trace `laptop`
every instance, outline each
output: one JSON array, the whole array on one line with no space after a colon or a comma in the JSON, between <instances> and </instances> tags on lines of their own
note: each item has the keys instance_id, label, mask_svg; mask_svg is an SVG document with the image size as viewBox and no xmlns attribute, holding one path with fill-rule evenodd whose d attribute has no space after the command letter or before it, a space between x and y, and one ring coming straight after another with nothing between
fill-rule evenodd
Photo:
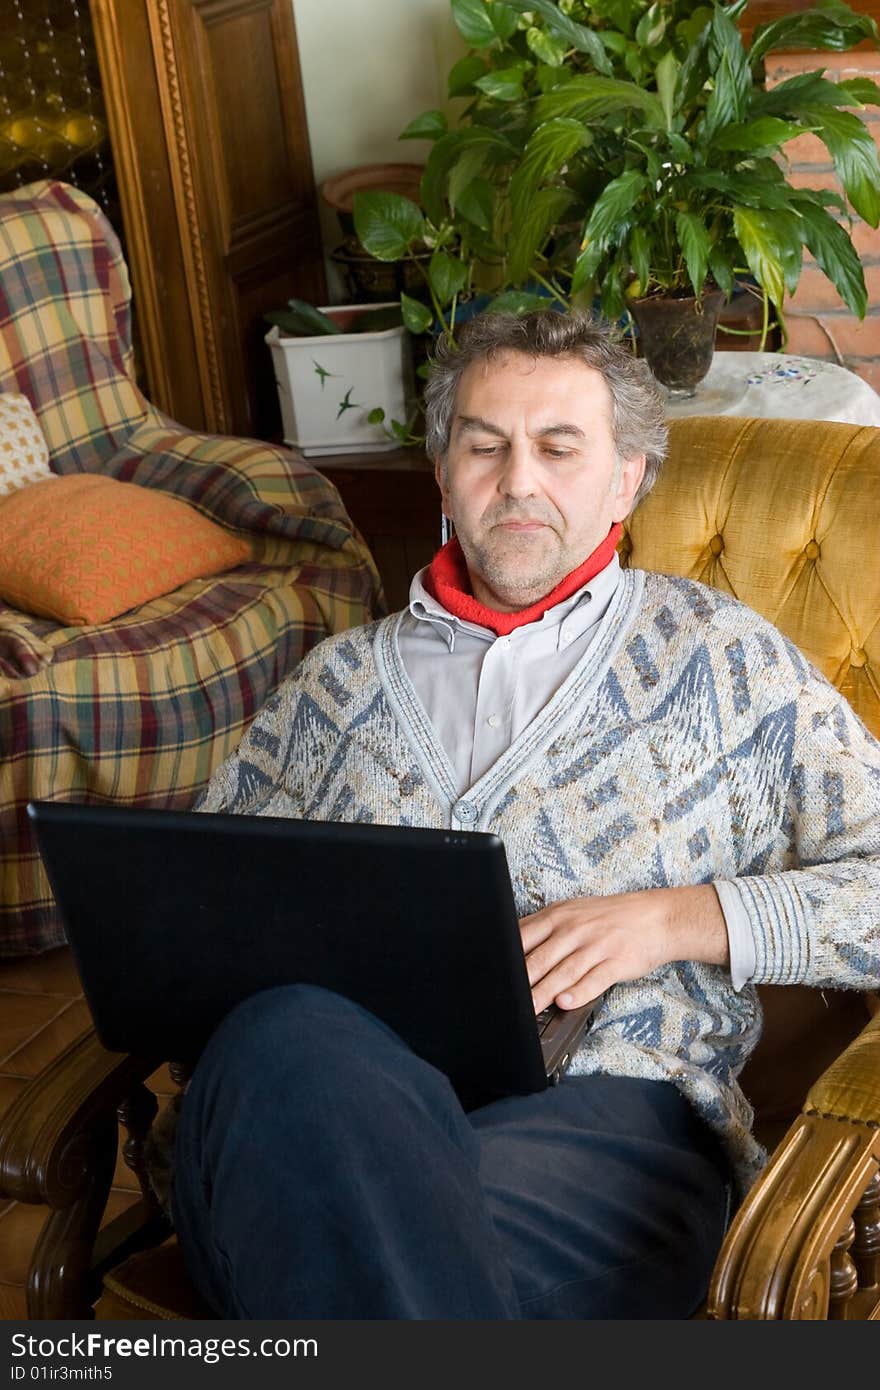
<instances>
[{"instance_id":1,"label":"laptop","mask_svg":"<svg viewBox=\"0 0 880 1390\"><path fill-rule=\"evenodd\" d=\"M421 1056L447 1074L466 1110L508 1095L534 1092L560 1081L600 1001L567 1012L552 1006L536 1021L503 841L494 834L45 802L27 806L99 1037L106 1048L192 1064L223 1017L243 998L281 984L308 981L349 997L379 1016Z\"/></svg>"}]
</instances>

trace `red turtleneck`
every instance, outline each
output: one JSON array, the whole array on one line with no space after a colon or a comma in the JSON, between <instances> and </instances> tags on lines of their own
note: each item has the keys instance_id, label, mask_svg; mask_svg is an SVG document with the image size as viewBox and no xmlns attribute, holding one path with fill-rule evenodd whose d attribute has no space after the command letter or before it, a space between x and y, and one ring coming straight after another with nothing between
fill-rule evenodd
<instances>
[{"instance_id":1,"label":"red turtleneck","mask_svg":"<svg viewBox=\"0 0 880 1390\"><path fill-rule=\"evenodd\" d=\"M539 601L520 611L503 613L484 606L473 596L465 559L458 539L454 536L435 556L426 575L426 587L433 597L455 616L490 629L500 636L506 635L518 627L539 619L549 609L571 596L604 569L611 560L622 533L622 525L618 522L613 524L607 536L587 558Z\"/></svg>"}]
</instances>

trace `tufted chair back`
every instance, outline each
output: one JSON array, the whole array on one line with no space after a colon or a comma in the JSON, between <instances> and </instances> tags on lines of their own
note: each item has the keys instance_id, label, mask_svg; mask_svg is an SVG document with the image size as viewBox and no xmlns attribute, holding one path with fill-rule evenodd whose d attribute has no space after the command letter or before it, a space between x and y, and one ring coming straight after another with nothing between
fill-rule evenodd
<instances>
[{"instance_id":1,"label":"tufted chair back","mask_svg":"<svg viewBox=\"0 0 880 1390\"><path fill-rule=\"evenodd\" d=\"M694 578L730 593L774 623L846 697L873 734L880 734L880 429L828 422L693 416L671 424L669 457L653 490L629 520L621 551L630 565Z\"/></svg>"},{"instance_id":2,"label":"tufted chair back","mask_svg":"<svg viewBox=\"0 0 880 1390\"><path fill-rule=\"evenodd\" d=\"M623 563L695 579L730 593L774 623L843 694L876 737L880 729L880 429L809 420L746 419L735 417L693 417L672 422L669 455L655 486L627 523L620 548ZM756 1131L766 1144L775 1144L798 1109L811 1082L865 1024L863 996L840 992L765 987L760 991L766 1020L762 1040L741 1081L756 1110Z\"/></svg>"}]
</instances>

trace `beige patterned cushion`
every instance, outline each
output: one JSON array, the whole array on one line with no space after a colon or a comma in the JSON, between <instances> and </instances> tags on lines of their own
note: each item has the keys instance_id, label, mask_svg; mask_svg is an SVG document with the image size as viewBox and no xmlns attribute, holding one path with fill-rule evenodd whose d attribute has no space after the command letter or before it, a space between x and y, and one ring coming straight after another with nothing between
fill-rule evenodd
<instances>
[{"instance_id":1,"label":"beige patterned cushion","mask_svg":"<svg viewBox=\"0 0 880 1390\"><path fill-rule=\"evenodd\" d=\"M48 448L40 426L29 399L24 394L0 393L0 495L6 495L29 483L56 476L50 470Z\"/></svg>"}]
</instances>

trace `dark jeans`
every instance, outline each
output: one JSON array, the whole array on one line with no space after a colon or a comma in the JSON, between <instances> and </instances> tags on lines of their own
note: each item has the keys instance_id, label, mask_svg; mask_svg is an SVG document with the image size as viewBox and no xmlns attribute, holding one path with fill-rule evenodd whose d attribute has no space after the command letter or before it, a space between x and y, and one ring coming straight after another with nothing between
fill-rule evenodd
<instances>
[{"instance_id":1,"label":"dark jeans","mask_svg":"<svg viewBox=\"0 0 880 1390\"><path fill-rule=\"evenodd\" d=\"M362 1008L321 988L296 986L274 989L249 998L222 1023L199 1062L185 1098L178 1128L174 1200L176 1226L190 1272L207 1300L221 1315L237 1318L476 1319L684 1318L700 1304L724 1232L728 1201L728 1168L714 1137L671 1084L608 1076L566 1077L559 1086L534 1095L511 1097L465 1115L446 1077L414 1055L398 1036Z\"/></svg>"}]
</instances>

